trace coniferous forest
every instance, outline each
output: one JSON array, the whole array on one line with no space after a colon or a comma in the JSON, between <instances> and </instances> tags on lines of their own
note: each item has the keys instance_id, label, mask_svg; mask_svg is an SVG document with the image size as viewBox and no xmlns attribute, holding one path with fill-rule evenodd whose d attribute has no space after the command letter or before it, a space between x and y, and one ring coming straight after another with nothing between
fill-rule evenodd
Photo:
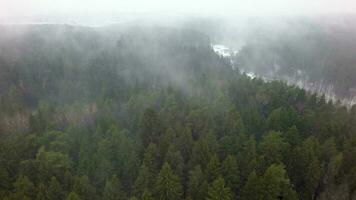
<instances>
[{"instance_id":1,"label":"coniferous forest","mask_svg":"<svg viewBox=\"0 0 356 200\"><path fill-rule=\"evenodd\" d=\"M107 27L95 28L61 25L26 25L9 27L0 26L0 199L9 200L176 200L279 200L322 200L331 199L350 200L356 198L356 106L349 109L327 101L323 97L277 81L265 82L259 78L252 79L232 67L229 61L214 53L207 36L192 30L158 27Z\"/></svg>"}]
</instances>

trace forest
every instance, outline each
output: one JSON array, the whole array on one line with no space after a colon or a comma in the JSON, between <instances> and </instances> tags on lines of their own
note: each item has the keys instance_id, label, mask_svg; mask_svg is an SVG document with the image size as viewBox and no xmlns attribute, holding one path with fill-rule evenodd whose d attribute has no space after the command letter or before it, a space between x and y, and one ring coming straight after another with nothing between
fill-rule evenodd
<instances>
[{"instance_id":1,"label":"forest","mask_svg":"<svg viewBox=\"0 0 356 200\"><path fill-rule=\"evenodd\" d=\"M356 60L354 55L356 55L356 39L355 18L341 18L333 17L317 19L311 19L306 17L299 19L282 19L256 21L249 26L246 36L245 43L242 47L238 56L236 56L236 61L242 69L259 74L265 74L271 77L281 80L283 76L307 82L315 83L320 85L324 88L331 87L336 96L350 98L354 98L356 94Z\"/></svg>"},{"instance_id":2,"label":"forest","mask_svg":"<svg viewBox=\"0 0 356 200\"><path fill-rule=\"evenodd\" d=\"M0 27L0 199L9 200L211 200L333 200L347 200L356 199L356 106L349 108L327 101L324 96L310 93L302 89L277 81L266 82L258 78L252 79L231 66L230 62L214 53L209 37L195 30L152 26L114 26L95 28L64 25L15 25Z\"/></svg>"}]
</instances>

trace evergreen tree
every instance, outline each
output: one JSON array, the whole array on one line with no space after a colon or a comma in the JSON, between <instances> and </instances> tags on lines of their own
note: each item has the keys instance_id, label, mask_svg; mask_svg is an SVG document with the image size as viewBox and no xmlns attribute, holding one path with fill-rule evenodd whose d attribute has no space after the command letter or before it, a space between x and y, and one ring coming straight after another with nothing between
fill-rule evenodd
<instances>
[{"instance_id":1,"label":"evergreen tree","mask_svg":"<svg viewBox=\"0 0 356 200\"><path fill-rule=\"evenodd\" d=\"M17 199L30 200L34 198L35 196L35 188L33 183L25 176L21 176L17 178L17 179L13 185L14 185L14 191L13 196L12 194L13 199Z\"/></svg>"},{"instance_id":2,"label":"evergreen tree","mask_svg":"<svg viewBox=\"0 0 356 200\"><path fill-rule=\"evenodd\" d=\"M46 200L48 199L47 194L47 189L43 183L40 183L38 187L36 197L35 199L38 200Z\"/></svg>"},{"instance_id":3,"label":"evergreen tree","mask_svg":"<svg viewBox=\"0 0 356 200\"><path fill-rule=\"evenodd\" d=\"M122 192L121 184L119 180L115 174L111 179L112 180L106 181L106 182L103 195L103 199L108 200L121 200L125 199L125 195L123 191Z\"/></svg>"},{"instance_id":4,"label":"evergreen tree","mask_svg":"<svg viewBox=\"0 0 356 200\"><path fill-rule=\"evenodd\" d=\"M78 196L80 195L78 195L74 192L73 192L69 193L69 194L66 199L67 200L80 200L82 199Z\"/></svg>"},{"instance_id":5,"label":"evergreen tree","mask_svg":"<svg viewBox=\"0 0 356 200\"><path fill-rule=\"evenodd\" d=\"M148 190L144 190L144 191L141 196L140 199L141 200L154 200L153 196L152 195Z\"/></svg>"},{"instance_id":6,"label":"evergreen tree","mask_svg":"<svg viewBox=\"0 0 356 200\"><path fill-rule=\"evenodd\" d=\"M150 143L145 152L143 160L143 164L149 169L150 173L155 174L157 173L159 164L159 154L158 149L156 144Z\"/></svg>"},{"instance_id":7,"label":"evergreen tree","mask_svg":"<svg viewBox=\"0 0 356 200\"><path fill-rule=\"evenodd\" d=\"M157 199L164 200L178 200L182 198L182 187L180 183L179 177L174 174L171 168L168 163L165 163L162 168L157 178L155 186L156 196Z\"/></svg>"},{"instance_id":8,"label":"evergreen tree","mask_svg":"<svg viewBox=\"0 0 356 200\"><path fill-rule=\"evenodd\" d=\"M279 164L283 162L285 152L286 152L289 147L288 143L284 141L284 138L283 138L281 133L279 132L272 131L268 132L265 136L264 135L260 144L261 153L263 157L262 158L262 163L260 163L262 171L263 171L272 164L274 163Z\"/></svg>"},{"instance_id":9,"label":"evergreen tree","mask_svg":"<svg viewBox=\"0 0 356 200\"><path fill-rule=\"evenodd\" d=\"M186 162L191 158L193 149L193 140L191 130L189 126L185 127L183 132L182 133L178 135L178 139L177 143L178 143L177 147L181 153L185 162Z\"/></svg>"},{"instance_id":10,"label":"evergreen tree","mask_svg":"<svg viewBox=\"0 0 356 200\"><path fill-rule=\"evenodd\" d=\"M161 132L161 123L155 110L149 108L144 111L141 116L139 124L141 140L144 147L146 147L151 143L157 143Z\"/></svg>"},{"instance_id":11,"label":"evergreen tree","mask_svg":"<svg viewBox=\"0 0 356 200\"><path fill-rule=\"evenodd\" d=\"M241 151L238 152L237 157L238 163L240 164L239 167L241 174L241 179L242 181L246 181L248 177L249 174L256 169L257 161L256 142L254 137L242 137L244 138L240 138L241 147L242 145Z\"/></svg>"},{"instance_id":12,"label":"evergreen tree","mask_svg":"<svg viewBox=\"0 0 356 200\"><path fill-rule=\"evenodd\" d=\"M48 191L48 198L54 200L62 200L64 197L64 193L65 195L63 188L56 178L54 177L52 177L49 184Z\"/></svg>"},{"instance_id":13,"label":"evergreen tree","mask_svg":"<svg viewBox=\"0 0 356 200\"><path fill-rule=\"evenodd\" d=\"M295 191L292 189L288 178L285 170L283 166L273 164L268 168L264 174L263 179L263 188L264 195L263 199L270 200L281 199L279 198L285 199L296 200L297 198Z\"/></svg>"},{"instance_id":14,"label":"evergreen tree","mask_svg":"<svg viewBox=\"0 0 356 200\"><path fill-rule=\"evenodd\" d=\"M205 174L206 174L207 178L208 181L211 182L218 178L220 175L221 177L221 165L218 157L216 154L212 156L207 166Z\"/></svg>"},{"instance_id":15,"label":"evergreen tree","mask_svg":"<svg viewBox=\"0 0 356 200\"><path fill-rule=\"evenodd\" d=\"M222 173L226 183L226 186L230 188L231 189L233 193L237 194L237 193L240 188L240 176L237 160L234 156L230 155L228 155L222 164Z\"/></svg>"},{"instance_id":16,"label":"evergreen tree","mask_svg":"<svg viewBox=\"0 0 356 200\"><path fill-rule=\"evenodd\" d=\"M193 150L193 157L192 155L193 164L199 165L203 167L204 168L207 166L211 158L216 151L217 151L218 145L216 138L212 133L213 132L209 132L209 133L202 136L199 139L195 144Z\"/></svg>"},{"instance_id":17,"label":"evergreen tree","mask_svg":"<svg viewBox=\"0 0 356 200\"><path fill-rule=\"evenodd\" d=\"M199 166L195 166L195 168L189 172L190 176L189 174L188 192L188 196L192 198L193 199L204 199L207 194L208 187L208 183L200 166L198 165Z\"/></svg>"},{"instance_id":18,"label":"evergreen tree","mask_svg":"<svg viewBox=\"0 0 356 200\"><path fill-rule=\"evenodd\" d=\"M79 177L75 177L74 182L73 188L73 192L74 192L82 199L92 200L96 198L96 191L95 187L93 187L89 179L86 175Z\"/></svg>"},{"instance_id":19,"label":"evergreen tree","mask_svg":"<svg viewBox=\"0 0 356 200\"><path fill-rule=\"evenodd\" d=\"M107 179L110 179L110 177L113 172L114 166L113 168L112 159L113 155L112 153L110 141L107 139L103 139L105 140L100 141L98 147L98 149L96 155L97 164L95 172L95 182L99 185L104 185Z\"/></svg>"},{"instance_id":20,"label":"evergreen tree","mask_svg":"<svg viewBox=\"0 0 356 200\"><path fill-rule=\"evenodd\" d=\"M152 173L150 171L145 165L146 164L142 164L139 170L139 172L134 185L134 193L139 196L141 196L145 190L149 190L152 191L154 182L154 178Z\"/></svg>"},{"instance_id":21,"label":"evergreen tree","mask_svg":"<svg viewBox=\"0 0 356 200\"><path fill-rule=\"evenodd\" d=\"M254 171L252 172L251 172L242 190L242 199L245 200L263 200L263 185L261 178L257 176L256 172Z\"/></svg>"},{"instance_id":22,"label":"evergreen tree","mask_svg":"<svg viewBox=\"0 0 356 200\"><path fill-rule=\"evenodd\" d=\"M214 180L212 184L209 188L208 191L208 195L206 199L207 200L231 200L233 199L231 189L225 186L224 178L220 177L215 180Z\"/></svg>"},{"instance_id":23,"label":"evergreen tree","mask_svg":"<svg viewBox=\"0 0 356 200\"><path fill-rule=\"evenodd\" d=\"M167 162L171 167L175 174L179 176L177 177L183 177L183 173L184 163L183 157L182 157L180 152L179 151L175 151L173 147L171 146L166 154L165 158L165 162Z\"/></svg>"}]
</instances>

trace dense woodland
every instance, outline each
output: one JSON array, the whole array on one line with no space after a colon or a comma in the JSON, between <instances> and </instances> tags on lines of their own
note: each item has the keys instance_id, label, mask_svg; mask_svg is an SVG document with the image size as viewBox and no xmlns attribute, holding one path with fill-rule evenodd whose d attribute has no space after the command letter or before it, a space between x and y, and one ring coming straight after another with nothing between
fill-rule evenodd
<instances>
[{"instance_id":1,"label":"dense woodland","mask_svg":"<svg viewBox=\"0 0 356 200\"><path fill-rule=\"evenodd\" d=\"M286 76L300 80L313 82L324 85L326 87L332 85L337 96L342 97L354 97L356 94L356 29L355 18L325 18L319 19L295 19L270 21L256 20L250 24L246 36L245 43L236 59L236 61L242 69L249 71L249 70L261 75L266 75L277 78L282 76Z\"/></svg>"},{"instance_id":2,"label":"dense woodland","mask_svg":"<svg viewBox=\"0 0 356 200\"><path fill-rule=\"evenodd\" d=\"M52 25L0 27L0 199L11 200L122 200L154 200L228 200L232 199L253 200L274 200L355 199L356 181L356 106L350 109L332 104L323 98L277 81L266 83L259 79L251 79L231 67L229 62L214 53L206 36L195 31L156 27L118 27L92 28Z\"/></svg>"}]
</instances>

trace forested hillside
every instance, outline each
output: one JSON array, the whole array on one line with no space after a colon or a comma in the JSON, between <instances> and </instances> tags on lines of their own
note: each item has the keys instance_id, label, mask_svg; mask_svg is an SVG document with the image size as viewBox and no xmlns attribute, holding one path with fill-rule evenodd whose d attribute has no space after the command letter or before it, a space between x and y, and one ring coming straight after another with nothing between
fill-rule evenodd
<instances>
[{"instance_id":1,"label":"forested hillside","mask_svg":"<svg viewBox=\"0 0 356 200\"><path fill-rule=\"evenodd\" d=\"M211 48L209 37L195 31L160 27L110 27L94 28L54 25L32 26L0 26L0 199L13 200L63 200L122 200L148 200L152 199L167 200L228 200L232 199L253 200L296 200L329 199L348 200L356 198L356 107L349 109L327 102L324 98L278 81L266 82L259 79L251 79L231 67L228 61L219 57Z\"/></svg>"},{"instance_id":2,"label":"forested hillside","mask_svg":"<svg viewBox=\"0 0 356 200\"><path fill-rule=\"evenodd\" d=\"M251 71L257 74L281 80L289 80L295 83L301 80L305 88L315 91L319 90L338 99L345 98L355 104L356 94L356 33L354 17L322 17L319 19L307 18L270 21L257 20L248 25L245 43L236 59L240 67L247 71Z\"/></svg>"}]
</instances>

